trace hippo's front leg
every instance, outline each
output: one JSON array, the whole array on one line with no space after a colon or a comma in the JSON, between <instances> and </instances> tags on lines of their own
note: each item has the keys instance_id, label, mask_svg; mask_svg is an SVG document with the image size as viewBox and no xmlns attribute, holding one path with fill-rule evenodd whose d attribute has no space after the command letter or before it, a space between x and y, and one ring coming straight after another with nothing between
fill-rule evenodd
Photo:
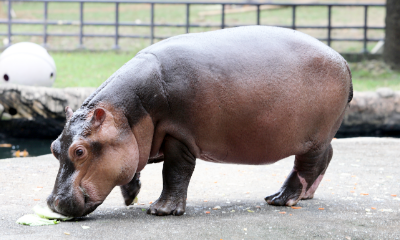
<instances>
[{"instance_id":1,"label":"hippo's front leg","mask_svg":"<svg viewBox=\"0 0 400 240\"><path fill-rule=\"evenodd\" d=\"M272 205L283 206L285 205L290 206L296 205L301 199L312 199L317 188L323 177L332 157L333 153L332 147L330 143L329 146L317 151L311 151L301 156L296 156L295 163L292 171L281 188L278 192L265 198L268 204Z\"/></svg>"},{"instance_id":2,"label":"hippo's front leg","mask_svg":"<svg viewBox=\"0 0 400 240\"><path fill-rule=\"evenodd\" d=\"M134 200L139 193L141 186L140 177L140 173L136 173L131 181L127 184L120 186L121 190L126 206L129 206Z\"/></svg>"},{"instance_id":3,"label":"hippo's front leg","mask_svg":"<svg viewBox=\"0 0 400 240\"><path fill-rule=\"evenodd\" d=\"M196 158L194 156L184 144L177 140L171 137L165 137L163 152L164 154L163 177L163 189L161 195L158 200L153 203L149 208L147 212L148 214L159 215L159 216L172 214L175 215L180 215L184 214L186 205L187 191L190 179L194 170Z\"/></svg>"}]
</instances>

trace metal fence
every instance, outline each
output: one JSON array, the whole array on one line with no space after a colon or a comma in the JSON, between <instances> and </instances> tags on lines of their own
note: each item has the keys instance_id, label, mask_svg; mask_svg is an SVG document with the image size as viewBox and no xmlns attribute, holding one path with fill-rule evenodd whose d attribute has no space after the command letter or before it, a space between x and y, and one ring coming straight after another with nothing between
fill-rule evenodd
<instances>
[{"instance_id":1,"label":"metal fence","mask_svg":"<svg viewBox=\"0 0 400 240\"><path fill-rule=\"evenodd\" d=\"M367 34L369 29L385 29L384 27L378 26L368 26L368 7L385 7L385 4L369 4L365 3L343 4L336 3L327 4L311 3L307 4L285 3L242 2L209 2L150 1L114 0L17 0L20 2L40 2L44 3L43 13L44 17L42 21L34 20L12 20L12 5L15 0L6 0L8 3L8 19L0 19L0 24L8 24L8 32L0 32L0 36L8 36L8 44L11 44L11 37L15 35L24 36L43 36L43 45L47 45L48 36L58 36L79 37L79 47L84 47L83 38L88 37L114 38L114 49L119 49L119 38L139 38L150 39L151 44L157 39L164 39L168 37L164 36L155 36L154 31L154 27L178 27L185 28L188 34L190 28L199 27L214 27L223 29L231 27L246 26L242 24L231 25L225 23L225 10L227 5L250 5L256 7L256 18L253 25L260 25L260 7L265 5L282 6L290 7L292 14L291 25L286 25L278 26L294 29L327 29L327 38L319 38L319 40L324 41L330 46L333 41L348 41L363 42L363 52L368 52L367 47L367 43L371 41L378 41L383 39L369 38ZM58 25L60 21L48 20L48 5L52 2L72 2L79 3L79 21L63 21L62 25L79 25L79 33L49 33L47 29L47 25ZM325 26L312 26L296 25L296 8L305 6L311 7L316 6L322 6L326 7L328 15L328 24ZM360 26L332 26L332 7L360 7L364 9L364 24ZM154 5L173 4L186 5L185 24L154 23ZM119 22L119 7L121 3L138 4L150 4L150 23ZM110 3L115 4L115 22L94 22L84 21L84 7L85 3ZM202 24L190 23L190 9L191 5L221 5L221 20L220 24ZM363 29L363 38L333 38L331 32L335 29ZM132 35L122 34L118 31L120 26L146 26L150 28L150 35ZM28 24L43 25L43 33L13 32L12 29L13 24ZM115 34L86 34L83 30L83 26L115 26Z\"/></svg>"}]
</instances>

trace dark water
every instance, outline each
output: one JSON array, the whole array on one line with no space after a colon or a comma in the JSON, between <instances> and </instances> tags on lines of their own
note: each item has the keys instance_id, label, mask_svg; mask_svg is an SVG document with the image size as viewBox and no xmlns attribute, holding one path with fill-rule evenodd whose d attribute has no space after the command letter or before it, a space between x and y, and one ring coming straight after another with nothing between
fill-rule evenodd
<instances>
[{"instance_id":1,"label":"dark water","mask_svg":"<svg viewBox=\"0 0 400 240\"><path fill-rule=\"evenodd\" d=\"M20 152L24 151L25 150L28 152L30 157L33 156L38 156L47 154L51 153L50 149L50 145L52 141L53 140L43 139L8 139L10 138L6 139L0 140L0 144L10 144L13 146L9 147L0 147L0 159L10 158L15 157L14 155L16 151L20 150Z\"/></svg>"}]
</instances>

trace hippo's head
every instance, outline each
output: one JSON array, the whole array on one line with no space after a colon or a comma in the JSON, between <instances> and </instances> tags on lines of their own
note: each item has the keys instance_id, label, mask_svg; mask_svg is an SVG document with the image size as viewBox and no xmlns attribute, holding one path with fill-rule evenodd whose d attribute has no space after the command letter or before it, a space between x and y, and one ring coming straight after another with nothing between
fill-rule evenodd
<instances>
[{"instance_id":1,"label":"hippo's head","mask_svg":"<svg viewBox=\"0 0 400 240\"><path fill-rule=\"evenodd\" d=\"M68 216L79 217L87 214L93 211L100 205L115 186L119 185L123 185L131 181L137 169L139 161L139 153L138 144L125 116L121 113L112 109L104 107L98 107L90 110L81 109L74 113L68 106L66 109L67 123L61 135L52 143L51 148L53 155L60 161L60 166L53 191L47 200L48 205L52 210Z\"/></svg>"}]
</instances>

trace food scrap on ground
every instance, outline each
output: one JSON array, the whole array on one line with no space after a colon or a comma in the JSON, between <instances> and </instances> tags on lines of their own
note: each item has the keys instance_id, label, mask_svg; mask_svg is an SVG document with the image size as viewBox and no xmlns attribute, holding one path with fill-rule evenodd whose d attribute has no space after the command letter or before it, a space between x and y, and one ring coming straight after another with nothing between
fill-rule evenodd
<instances>
[{"instance_id":1,"label":"food scrap on ground","mask_svg":"<svg viewBox=\"0 0 400 240\"><path fill-rule=\"evenodd\" d=\"M37 205L33 208L34 213L36 214L31 214L25 215L20 218L15 222L22 225L36 226L53 225L60 223L59 219L60 220L64 220L63 221L72 219L72 217L63 216L63 215L54 212L46 206L47 207L41 207Z\"/></svg>"},{"instance_id":2,"label":"food scrap on ground","mask_svg":"<svg viewBox=\"0 0 400 240\"><path fill-rule=\"evenodd\" d=\"M52 220L46 219L39 216L35 214L29 214L23 216L16 221L16 223L23 225L35 226L54 225L59 223L60 221L54 219Z\"/></svg>"},{"instance_id":3,"label":"food scrap on ground","mask_svg":"<svg viewBox=\"0 0 400 240\"><path fill-rule=\"evenodd\" d=\"M74 217L70 217L62 215L58 213L52 211L48 206L42 207L38 205L36 205L33 209L34 213L43 218L50 219L67 220L69 220L73 218Z\"/></svg>"}]
</instances>

